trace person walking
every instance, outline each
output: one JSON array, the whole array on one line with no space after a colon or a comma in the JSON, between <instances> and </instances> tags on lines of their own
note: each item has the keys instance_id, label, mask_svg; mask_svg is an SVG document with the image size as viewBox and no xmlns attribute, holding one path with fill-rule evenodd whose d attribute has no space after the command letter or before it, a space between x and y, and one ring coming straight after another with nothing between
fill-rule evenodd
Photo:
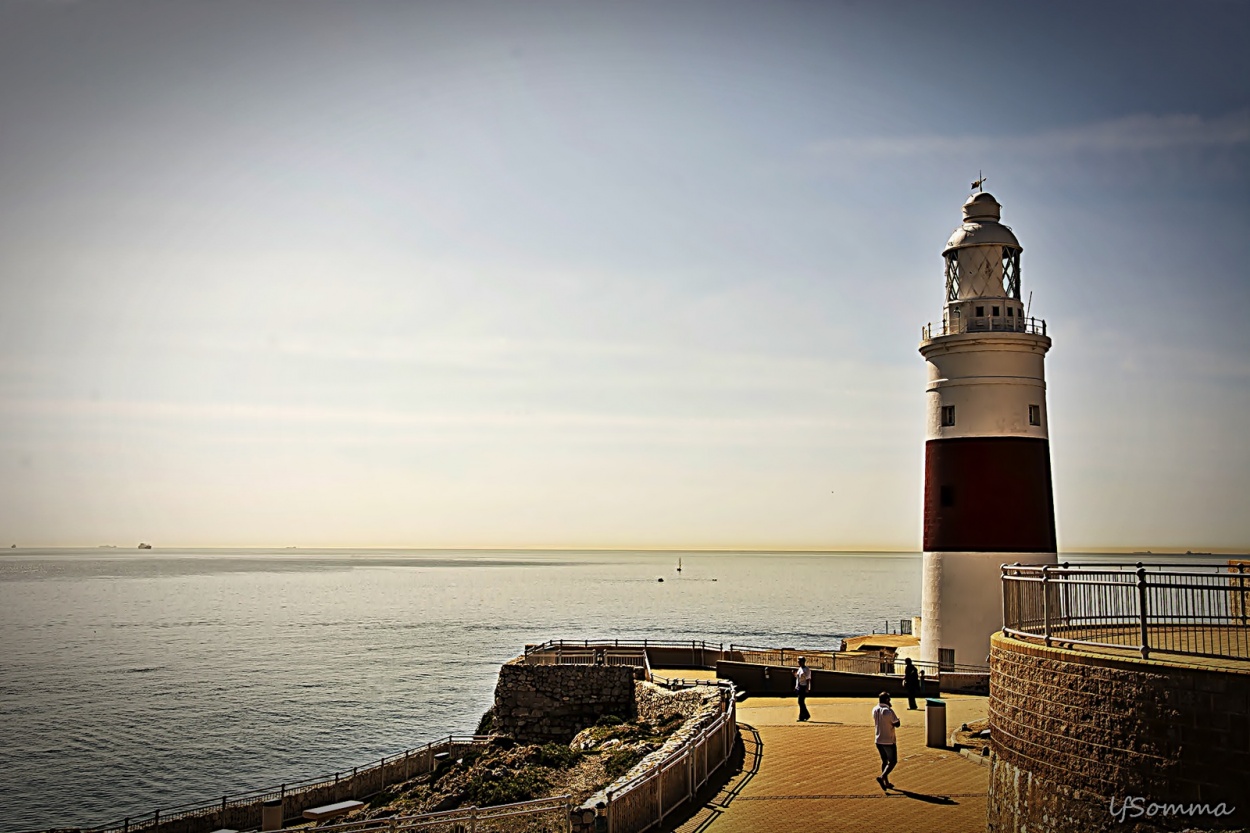
<instances>
[{"instance_id":1,"label":"person walking","mask_svg":"<svg viewBox=\"0 0 1250 833\"><path fill-rule=\"evenodd\" d=\"M916 697L922 695L922 687L918 670L910 658L905 658L904 681L903 686L908 698L909 710L917 710Z\"/></svg>"},{"instance_id":2,"label":"person walking","mask_svg":"<svg viewBox=\"0 0 1250 833\"><path fill-rule=\"evenodd\" d=\"M891 695L883 691L879 696L879 702L872 712L875 729L875 741L882 763L882 773L876 779L884 791L894 787L887 777L897 764L897 751L896 728L902 724L891 707Z\"/></svg>"},{"instance_id":3,"label":"person walking","mask_svg":"<svg viewBox=\"0 0 1250 833\"><path fill-rule=\"evenodd\" d=\"M810 688L812 675L811 670L806 666L805 657L798 657L798 666L794 672L795 680L795 689L797 693L799 707L798 722L805 722L811 717L806 705L806 698Z\"/></svg>"}]
</instances>

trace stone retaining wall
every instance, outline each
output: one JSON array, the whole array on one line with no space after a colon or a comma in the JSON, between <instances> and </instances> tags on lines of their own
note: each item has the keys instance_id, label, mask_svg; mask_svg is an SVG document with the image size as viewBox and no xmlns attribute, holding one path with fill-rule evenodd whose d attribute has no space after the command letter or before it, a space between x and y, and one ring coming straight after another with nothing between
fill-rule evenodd
<instances>
[{"instance_id":1,"label":"stone retaining wall","mask_svg":"<svg viewBox=\"0 0 1250 833\"><path fill-rule=\"evenodd\" d=\"M634 680L638 669L625 666L575 665L530 665L515 661L502 665L495 693L493 730L509 735L522 743L567 743L581 730L596 723L600 717L610 714L628 721L635 716Z\"/></svg>"},{"instance_id":2,"label":"stone retaining wall","mask_svg":"<svg viewBox=\"0 0 1250 833\"><path fill-rule=\"evenodd\" d=\"M1242 828L1250 823L1250 673L1049 648L1006 638L999 633L992 636L990 714L992 756L988 818L989 833L1074 833L1078 831L1213 830ZM1130 796L1141 800L1142 814L1136 818L1132 805L1122 821L1112 817L1112 800L1119 809ZM1191 814L1197 804L1216 810L1221 803L1235 812L1215 819L1210 813ZM1146 814L1151 805L1175 804L1192 811Z\"/></svg>"},{"instance_id":3,"label":"stone retaining wall","mask_svg":"<svg viewBox=\"0 0 1250 833\"><path fill-rule=\"evenodd\" d=\"M772 666L722 660L715 665L717 678L733 681L738 690L754 696L778 696L795 697L794 666ZM813 669L810 696L856 696L875 697L884 690L896 697L905 697L902 677L873 674ZM920 697L935 697L939 695L939 679L926 677Z\"/></svg>"}]
</instances>

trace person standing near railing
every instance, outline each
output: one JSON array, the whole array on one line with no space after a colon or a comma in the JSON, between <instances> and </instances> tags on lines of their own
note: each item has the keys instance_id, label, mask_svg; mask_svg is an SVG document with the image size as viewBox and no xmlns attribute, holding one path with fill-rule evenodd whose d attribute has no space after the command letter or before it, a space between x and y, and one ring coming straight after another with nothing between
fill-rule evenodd
<instances>
[{"instance_id":1,"label":"person standing near railing","mask_svg":"<svg viewBox=\"0 0 1250 833\"><path fill-rule=\"evenodd\" d=\"M921 682L919 673L911 658L905 658L904 682L903 686L908 698L909 710L917 710L916 697L921 694L922 690Z\"/></svg>"},{"instance_id":2,"label":"person standing near railing","mask_svg":"<svg viewBox=\"0 0 1250 833\"><path fill-rule=\"evenodd\" d=\"M811 670L807 667L805 657L798 657L798 666L794 672L795 680L795 689L797 693L799 709L798 722L805 722L811 717L806 705L806 698L810 688L812 676Z\"/></svg>"}]
</instances>

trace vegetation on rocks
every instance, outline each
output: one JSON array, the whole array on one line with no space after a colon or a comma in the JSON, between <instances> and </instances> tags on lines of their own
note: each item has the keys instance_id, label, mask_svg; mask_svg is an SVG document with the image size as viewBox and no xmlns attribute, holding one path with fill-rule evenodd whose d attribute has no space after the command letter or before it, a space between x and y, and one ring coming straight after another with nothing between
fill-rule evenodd
<instances>
[{"instance_id":1,"label":"vegetation on rocks","mask_svg":"<svg viewBox=\"0 0 1250 833\"><path fill-rule=\"evenodd\" d=\"M692 699L660 691L653 686L640 684L640 718L628 721L608 716L580 732L568 745L553 743L524 745L507 736L498 736L488 745L465 752L460 758L441 762L434 771L391 786L368 802L367 806L347 816L329 820L327 824L393 816L408 816L472 806L491 806L567 794L579 804L613 782L662 745L690 717ZM483 717L483 725L490 725L489 715Z\"/></svg>"}]
</instances>

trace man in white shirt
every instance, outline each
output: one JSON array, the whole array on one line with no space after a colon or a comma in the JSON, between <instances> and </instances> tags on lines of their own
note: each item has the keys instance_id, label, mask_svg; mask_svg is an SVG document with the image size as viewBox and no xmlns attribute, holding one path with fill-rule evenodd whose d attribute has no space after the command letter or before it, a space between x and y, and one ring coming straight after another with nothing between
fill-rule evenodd
<instances>
[{"instance_id":1,"label":"man in white shirt","mask_svg":"<svg viewBox=\"0 0 1250 833\"><path fill-rule=\"evenodd\" d=\"M806 698L810 688L812 672L806 665L804 656L797 659L798 665L794 673L796 681L795 686L798 698L799 710L798 721L803 722L809 720L810 714L806 706Z\"/></svg>"},{"instance_id":2,"label":"man in white shirt","mask_svg":"<svg viewBox=\"0 0 1250 833\"><path fill-rule=\"evenodd\" d=\"M888 779L889 774L897 764L897 751L896 728L902 724L891 707L891 698L888 692L882 692L879 696L879 702L872 712L875 729L875 740L882 762L882 773L876 779L884 791L894 787Z\"/></svg>"}]
</instances>

